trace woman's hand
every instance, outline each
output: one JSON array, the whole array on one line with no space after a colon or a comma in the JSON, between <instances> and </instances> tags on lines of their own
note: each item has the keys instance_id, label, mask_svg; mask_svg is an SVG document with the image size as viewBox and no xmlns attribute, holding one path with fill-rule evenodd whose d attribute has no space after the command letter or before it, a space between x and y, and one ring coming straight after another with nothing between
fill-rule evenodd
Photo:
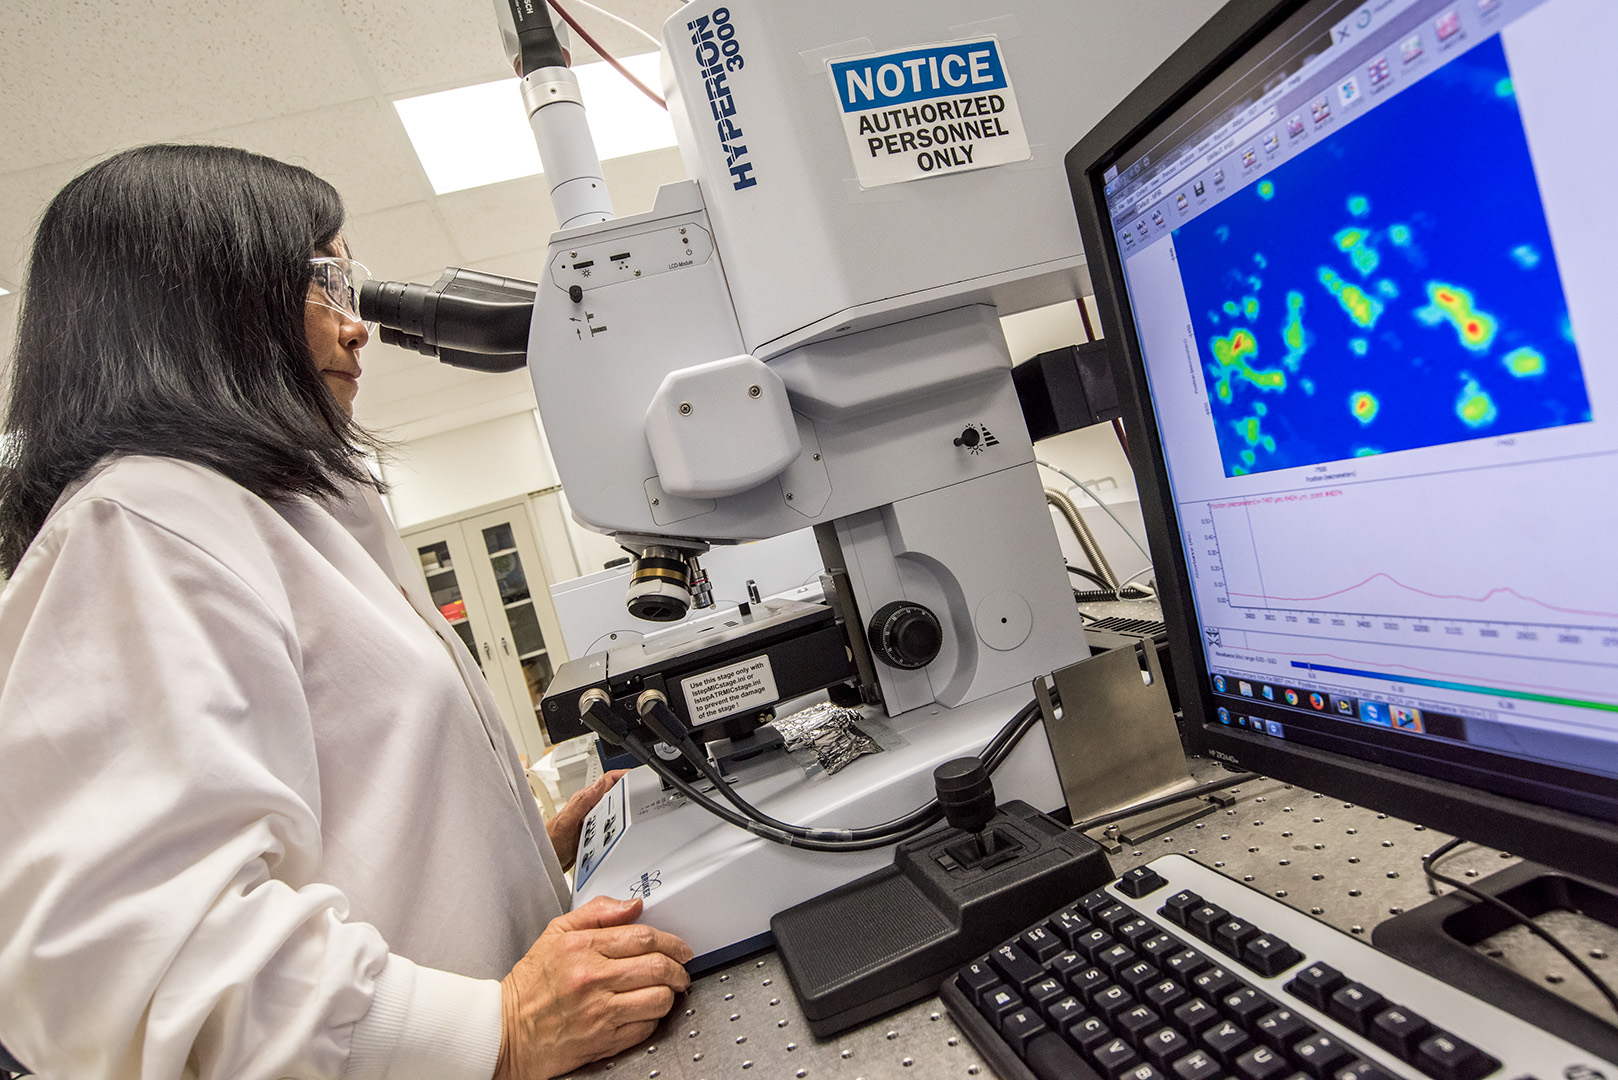
<instances>
[{"instance_id":1,"label":"woman's hand","mask_svg":"<svg viewBox=\"0 0 1618 1080\"><path fill-rule=\"evenodd\" d=\"M626 774L628 770L616 770L606 773L591 785L574 794L554 817L546 823L547 832L563 869L571 869L576 858L579 836L585 818L605 794Z\"/></svg>"},{"instance_id":2,"label":"woman's hand","mask_svg":"<svg viewBox=\"0 0 1618 1080\"><path fill-rule=\"evenodd\" d=\"M633 922L642 912L642 902L596 897L575 911L556 918L502 983L502 1045L493 1080L541 1080L565 1074L587 1063L619 1052L649 1037L691 979L682 966L692 958L692 950L678 937Z\"/></svg>"}]
</instances>

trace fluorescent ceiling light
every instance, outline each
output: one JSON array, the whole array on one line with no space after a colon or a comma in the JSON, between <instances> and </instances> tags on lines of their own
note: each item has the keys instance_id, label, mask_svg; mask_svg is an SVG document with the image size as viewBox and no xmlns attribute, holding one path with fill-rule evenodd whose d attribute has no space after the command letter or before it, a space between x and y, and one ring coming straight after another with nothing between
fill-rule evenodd
<instances>
[{"instance_id":1,"label":"fluorescent ceiling light","mask_svg":"<svg viewBox=\"0 0 1618 1080\"><path fill-rule=\"evenodd\" d=\"M3 285L0 285L0 296L9 295L11 290Z\"/></svg>"},{"instance_id":2,"label":"fluorescent ceiling light","mask_svg":"<svg viewBox=\"0 0 1618 1080\"><path fill-rule=\"evenodd\" d=\"M542 167L521 99L518 81L514 78L394 101L397 111L436 194L440 194L542 173ZM606 160L675 145L675 133L666 113L603 61L574 67L600 159ZM623 65L649 86L659 86L659 53L649 52L622 59Z\"/></svg>"}]
</instances>

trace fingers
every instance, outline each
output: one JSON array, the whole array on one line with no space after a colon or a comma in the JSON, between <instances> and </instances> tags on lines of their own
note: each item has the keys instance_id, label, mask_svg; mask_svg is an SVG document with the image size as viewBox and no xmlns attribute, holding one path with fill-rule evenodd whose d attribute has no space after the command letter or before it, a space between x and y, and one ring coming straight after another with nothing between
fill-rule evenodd
<instances>
[{"instance_id":1,"label":"fingers","mask_svg":"<svg viewBox=\"0 0 1618 1080\"><path fill-rule=\"evenodd\" d=\"M576 931L621 926L634 922L642 913L643 903L639 899L623 901L599 895L579 907L552 920L547 930Z\"/></svg>"},{"instance_id":2,"label":"fingers","mask_svg":"<svg viewBox=\"0 0 1618 1080\"><path fill-rule=\"evenodd\" d=\"M663 954L653 953L642 956L605 961L605 966L597 972L593 985L601 989L619 993L626 993L648 988L665 987L680 993L689 988L690 976L681 965Z\"/></svg>"},{"instance_id":3,"label":"fingers","mask_svg":"<svg viewBox=\"0 0 1618 1080\"><path fill-rule=\"evenodd\" d=\"M601 929L594 935L592 944L606 957L618 959L650 954L661 954L680 964L688 962L694 956L691 948L681 939L676 936L643 924L634 924Z\"/></svg>"},{"instance_id":4,"label":"fingers","mask_svg":"<svg viewBox=\"0 0 1618 1080\"><path fill-rule=\"evenodd\" d=\"M656 1029L656 1021L648 1021L628 1024L616 1030L613 1039L613 1048L600 1056L605 1057L616 1054L650 1038Z\"/></svg>"},{"instance_id":5,"label":"fingers","mask_svg":"<svg viewBox=\"0 0 1618 1080\"><path fill-rule=\"evenodd\" d=\"M665 986L644 988L616 994L611 1002L611 1017L621 1025L649 1022L654 1023L666 1016L675 1002L675 991Z\"/></svg>"}]
</instances>

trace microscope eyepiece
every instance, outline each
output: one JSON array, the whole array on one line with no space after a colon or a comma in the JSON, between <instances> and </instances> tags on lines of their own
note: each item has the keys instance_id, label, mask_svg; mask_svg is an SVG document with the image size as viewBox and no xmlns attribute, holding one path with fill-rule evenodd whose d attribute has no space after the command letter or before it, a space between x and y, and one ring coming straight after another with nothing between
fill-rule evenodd
<instances>
[{"instance_id":1,"label":"microscope eyepiece","mask_svg":"<svg viewBox=\"0 0 1618 1080\"><path fill-rule=\"evenodd\" d=\"M381 341L437 358L446 364L488 372L518 370L526 365L528 341L537 283L451 267L433 285L373 280L363 283L360 293L360 313L363 319L379 323Z\"/></svg>"}]
</instances>

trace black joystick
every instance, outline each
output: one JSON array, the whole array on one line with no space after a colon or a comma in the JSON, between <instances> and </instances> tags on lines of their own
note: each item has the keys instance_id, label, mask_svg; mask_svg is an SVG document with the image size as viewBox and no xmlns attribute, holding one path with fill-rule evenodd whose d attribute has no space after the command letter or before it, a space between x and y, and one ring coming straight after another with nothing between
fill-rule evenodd
<instances>
[{"instance_id":1,"label":"black joystick","mask_svg":"<svg viewBox=\"0 0 1618 1080\"><path fill-rule=\"evenodd\" d=\"M984 830L994 816L996 808L993 786L983 761L977 757L963 757L946 762L935 769L934 778L938 801L951 827L974 836L979 859L992 853L993 835L985 836Z\"/></svg>"}]
</instances>

